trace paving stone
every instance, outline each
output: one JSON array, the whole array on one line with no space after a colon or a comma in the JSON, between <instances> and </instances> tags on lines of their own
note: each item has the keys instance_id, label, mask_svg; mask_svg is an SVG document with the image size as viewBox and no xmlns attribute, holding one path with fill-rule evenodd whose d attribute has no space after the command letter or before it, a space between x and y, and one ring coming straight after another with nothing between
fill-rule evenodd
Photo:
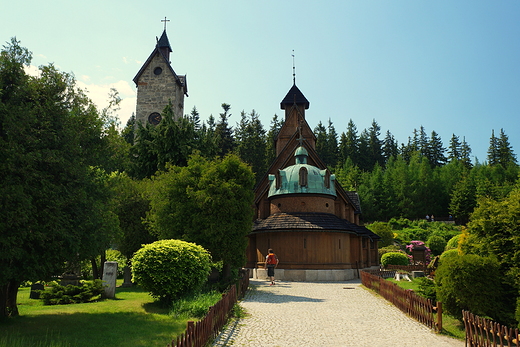
<instances>
[{"instance_id":1,"label":"paving stone","mask_svg":"<svg viewBox=\"0 0 520 347\"><path fill-rule=\"evenodd\" d=\"M224 332L214 342L214 347L233 346L278 347L327 346L355 346L386 347L390 346L407 347L463 347L465 342L440 335L405 314L381 297L362 287L359 280L344 282L278 282L272 287L267 281L251 280L251 288L240 303L247 313L247 317L232 321Z\"/></svg>"}]
</instances>

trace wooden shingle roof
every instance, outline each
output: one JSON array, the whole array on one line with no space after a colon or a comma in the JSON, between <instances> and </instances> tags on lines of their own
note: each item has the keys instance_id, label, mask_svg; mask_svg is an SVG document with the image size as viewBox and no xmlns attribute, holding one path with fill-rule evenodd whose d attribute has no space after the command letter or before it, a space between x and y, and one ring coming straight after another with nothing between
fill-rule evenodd
<instances>
[{"instance_id":1,"label":"wooden shingle roof","mask_svg":"<svg viewBox=\"0 0 520 347\"><path fill-rule=\"evenodd\" d=\"M340 218L333 214L323 213L297 212L299 213L276 213L271 215L265 219L259 219L254 222L252 233L271 232L312 231L342 232L353 233L362 236L368 237L374 240L378 240L381 238L365 227L354 224Z\"/></svg>"}]
</instances>

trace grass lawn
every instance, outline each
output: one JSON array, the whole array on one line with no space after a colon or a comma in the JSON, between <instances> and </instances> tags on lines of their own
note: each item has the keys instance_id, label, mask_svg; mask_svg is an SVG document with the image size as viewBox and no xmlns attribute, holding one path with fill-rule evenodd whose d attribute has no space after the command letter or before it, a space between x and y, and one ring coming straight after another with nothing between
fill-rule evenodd
<instances>
[{"instance_id":1,"label":"grass lawn","mask_svg":"<svg viewBox=\"0 0 520 347\"><path fill-rule=\"evenodd\" d=\"M456 319L448 315L443 313L443 330L441 333L445 335L451 336L451 337L463 340L465 339L465 334L464 327L463 323ZM387 279L387 280L397 284L399 286L404 289L411 289L418 292L419 286L418 282L414 280L410 281L397 281L394 279Z\"/></svg>"},{"instance_id":2,"label":"grass lawn","mask_svg":"<svg viewBox=\"0 0 520 347\"><path fill-rule=\"evenodd\" d=\"M118 346L159 346L163 347L186 329L186 318L175 318L169 314L169 309L162 308L155 303L148 293L137 287L129 288L117 287L116 292L116 299L80 304L44 306L40 300L29 299L30 288L23 288L19 290L18 300L20 316L0 323L0 347L22 347L45 347L49 346L60 347L68 346L75 347Z\"/></svg>"}]
</instances>

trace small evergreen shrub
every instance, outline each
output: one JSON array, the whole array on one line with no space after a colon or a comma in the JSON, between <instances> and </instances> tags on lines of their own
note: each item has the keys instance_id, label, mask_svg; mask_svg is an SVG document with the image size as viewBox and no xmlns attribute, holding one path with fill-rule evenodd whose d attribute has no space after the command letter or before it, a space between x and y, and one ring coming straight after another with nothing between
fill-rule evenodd
<instances>
[{"instance_id":1,"label":"small evergreen shrub","mask_svg":"<svg viewBox=\"0 0 520 347\"><path fill-rule=\"evenodd\" d=\"M381 237L381 246L384 247L389 246L393 244L393 240L394 234L389 224L388 223L380 222L375 222L366 226L369 229L377 235Z\"/></svg>"},{"instance_id":2,"label":"small evergreen shrub","mask_svg":"<svg viewBox=\"0 0 520 347\"><path fill-rule=\"evenodd\" d=\"M443 302L443 307L447 313L458 319L462 319L462 310L466 310L480 316L488 317L503 324L509 324L514 314L514 308L506 294L506 286L502 277L498 261L492 258L469 254L452 257L446 257L442 259L436 273L435 281L436 283L438 300Z\"/></svg>"},{"instance_id":3,"label":"small evergreen shrub","mask_svg":"<svg viewBox=\"0 0 520 347\"><path fill-rule=\"evenodd\" d=\"M439 262L442 263L444 259L455 257L459 256L459 251L456 249L451 249L442 253L440 256Z\"/></svg>"},{"instance_id":4,"label":"small evergreen shrub","mask_svg":"<svg viewBox=\"0 0 520 347\"><path fill-rule=\"evenodd\" d=\"M385 267L385 266L390 265L402 265L404 266L409 265L409 259L407 255L401 252L390 252L382 255L381 260L381 265Z\"/></svg>"},{"instance_id":5,"label":"small evergreen shrub","mask_svg":"<svg viewBox=\"0 0 520 347\"><path fill-rule=\"evenodd\" d=\"M64 286L55 283L50 290L46 290L40 291L40 297L45 305L57 305L79 303L86 303L100 296L104 291L104 287L101 280L98 279L93 281L82 281L80 286L68 285Z\"/></svg>"},{"instance_id":6,"label":"small evergreen shrub","mask_svg":"<svg viewBox=\"0 0 520 347\"><path fill-rule=\"evenodd\" d=\"M445 248L447 243L443 237L437 235L433 235L428 238L428 239L426 243L428 247L431 251L434 256L439 255L443 252Z\"/></svg>"},{"instance_id":7,"label":"small evergreen shrub","mask_svg":"<svg viewBox=\"0 0 520 347\"><path fill-rule=\"evenodd\" d=\"M460 234L453 236L448 242L446 245L445 250L446 251L453 249L457 249L458 248L458 244L460 239Z\"/></svg>"},{"instance_id":8,"label":"small evergreen shrub","mask_svg":"<svg viewBox=\"0 0 520 347\"><path fill-rule=\"evenodd\" d=\"M380 261L382 256L382 255L386 253L392 252L396 252L400 251L400 247L396 245L391 245L389 246L378 248L378 253Z\"/></svg>"},{"instance_id":9,"label":"small evergreen shrub","mask_svg":"<svg viewBox=\"0 0 520 347\"><path fill-rule=\"evenodd\" d=\"M170 304L174 300L178 299L184 296L197 293L206 281L210 272L212 263L210 255L205 249L198 245L180 240L161 240L145 246L136 252L132 260L132 270L133 280L146 290L148 290L152 296L166 304Z\"/></svg>"},{"instance_id":10,"label":"small evergreen shrub","mask_svg":"<svg viewBox=\"0 0 520 347\"><path fill-rule=\"evenodd\" d=\"M413 280L418 282L418 286L419 286L417 293L419 295L431 300L436 303L436 289L434 281L429 278L425 277L420 277Z\"/></svg>"}]
</instances>

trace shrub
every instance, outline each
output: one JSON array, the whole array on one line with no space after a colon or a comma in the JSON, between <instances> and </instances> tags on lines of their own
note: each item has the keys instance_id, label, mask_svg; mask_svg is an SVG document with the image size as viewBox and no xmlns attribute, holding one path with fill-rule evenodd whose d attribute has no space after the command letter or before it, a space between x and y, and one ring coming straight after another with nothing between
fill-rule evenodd
<instances>
[{"instance_id":1,"label":"shrub","mask_svg":"<svg viewBox=\"0 0 520 347\"><path fill-rule=\"evenodd\" d=\"M417 292L419 295L431 300L434 302L436 301L436 289L434 281L429 278L425 277L420 277L415 279L418 283L418 290Z\"/></svg>"},{"instance_id":2,"label":"shrub","mask_svg":"<svg viewBox=\"0 0 520 347\"><path fill-rule=\"evenodd\" d=\"M381 260L381 264L382 266L393 265L402 265L404 266L409 265L409 259L407 255L401 252L390 252L382 255Z\"/></svg>"},{"instance_id":3,"label":"shrub","mask_svg":"<svg viewBox=\"0 0 520 347\"><path fill-rule=\"evenodd\" d=\"M384 247L392 245L393 241L393 238L394 234L388 223L380 222L375 222L366 226L368 228L377 235L381 237L381 246Z\"/></svg>"},{"instance_id":4,"label":"shrub","mask_svg":"<svg viewBox=\"0 0 520 347\"><path fill-rule=\"evenodd\" d=\"M426 241L430 235L430 231L425 229L415 227L413 228L406 228L402 230L398 235L402 236L402 240L406 242L412 240L417 240Z\"/></svg>"},{"instance_id":5,"label":"shrub","mask_svg":"<svg viewBox=\"0 0 520 347\"><path fill-rule=\"evenodd\" d=\"M396 252L400 251L400 247L396 245L391 245L389 246L378 248L378 251L379 259L381 259L382 255L386 253L392 252Z\"/></svg>"},{"instance_id":6,"label":"shrub","mask_svg":"<svg viewBox=\"0 0 520 347\"><path fill-rule=\"evenodd\" d=\"M40 299L42 299L45 305L81 303L90 302L93 298L98 297L104 292L104 287L101 280L98 279L93 281L82 281L80 286L69 285L65 286L54 284L50 290L44 290L40 292Z\"/></svg>"},{"instance_id":7,"label":"shrub","mask_svg":"<svg viewBox=\"0 0 520 347\"><path fill-rule=\"evenodd\" d=\"M456 249L451 249L444 252L440 255L439 263L440 263L445 259L459 256L459 251Z\"/></svg>"},{"instance_id":8,"label":"shrub","mask_svg":"<svg viewBox=\"0 0 520 347\"><path fill-rule=\"evenodd\" d=\"M445 248L447 243L443 237L437 235L433 235L428 238L427 243L427 244L431 251L433 255L439 255L443 252Z\"/></svg>"},{"instance_id":9,"label":"shrub","mask_svg":"<svg viewBox=\"0 0 520 347\"><path fill-rule=\"evenodd\" d=\"M514 304L507 297L498 262L493 258L474 255L463 255L454 257L445 257L441 262L436 272L437 299L443 302L443 306L447 313L462 320L462 310L466 310L480 316L486 316L505 324L510 324L514 313Z\"/></svg>"},{"instance_id":10,"label":"shrub","mask_svg":"<svg viewBox=\"0 0 520 347\"><path fill-rule=\"evenodd\" d=\"M461 235L459 234L454 236L450 239L449 240L446 245L445 250L446 251L453 249L457 249L460 238Z\"/></svg>"},{"instance_id":11,"label":"shrub","mask_svg":"<svg viewBox=\"0 0 520 347\"><path fill-rule=\"evenodd\" d=\"M136 252L132 260L132 270L133 280L145 289L149 291L152 296L166 304L170 303L174 300L187 295L197 293L206 281L211 269L211 258L209 254L205 249L198 245L179 240L161 240L145 246Z\"/></svg>"}]
</instances>

